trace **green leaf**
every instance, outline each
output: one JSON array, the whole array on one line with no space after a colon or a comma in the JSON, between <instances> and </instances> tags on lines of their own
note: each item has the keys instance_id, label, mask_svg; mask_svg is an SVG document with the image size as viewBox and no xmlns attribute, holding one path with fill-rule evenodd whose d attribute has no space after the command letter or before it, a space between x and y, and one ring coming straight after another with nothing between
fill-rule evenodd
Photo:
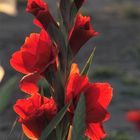
<instances>
[{"instance_id":1,"label":"green leaf","mask_svg":"<svg viewBox=\"0 0 140 140\"><path fill-rule=\"evenodd\" d=\"M65 94L64 81L65 77L61 74L63 73L57 72L56 73L55 78L53 82L54 86L53 84L54 89L55 97L54 97L56 102L58 106L58 109L61 110L65 104L64 102L65 98Z\"/></svg>"},{"instance_id":2,"label":"green leaf","mask_svg":"<svg viewBox=\"0 0 140 140\"><path fill-rule=\"evenodd\" d=\"M39 82L38 84L39 86L39 92L41 95L46 97L49 98L54 95L51 94L51 88L50 90L51 86L50 88L51 84L50 86L47 80L42 78Z\"/></svg>"},{"instance_id":3,"label":"green leaf","mask_svg":"<svg viewBox=\"0 0 140 140\"><path fill-rule=\"evenodd\" d=\"M65 60L67 60L67 56L66 52L67 52L66 42L62 32L60 29L61 28L58 28L53 24L50 23L48 26L47 31L52 39L57 45L60 51L58 54L59 59L60 67L63 73L64 72L65 72L66 65L67 61Z\"/></svg>"},{"instance_id":4,"label":"green leaf","mask_svg":"<svg viewBox=\"0 0 140 140\"><path fill-rule=\"evenodd\" d=\"M56 128L56 134L57 140L62 140L62 125L58 125Z\"/></svg>"},{"instance_id":5,"label":"green leaf","mask_svg":"<svg viewBox=\"0 0 140 140\"><path fill-rule=\"evenodd\" d=\"M47 139L44 140L58 140L56 136L56 131L54 129L49 135L47 138Z\"/></svg>"},{"instance_id":6,"label":"green leaf","mask_svg":"<svg viewBox=\"0 0 140 140\"><path fill-rule=\"evenodd\" d=\"M70 8L70 27L71 29L74 25L74 22L76 15L78 11L77 8L75 4L75 2L73 2Z\"/></svg>"},{"instance_id":7,"label":"green leaf","mask_svg":"<svg viewBox=\"0 0 140 140\"><path fill-rule=\"evenodd\" d=\"M85 116L86 112L85 103L85 99L84 94L82 94L79 100L75 113L74 118L72 131L72 135L71 140L84 140L85 123Z\"/></svg>"},{"instance_id":8,"label":"green leaf","mask_svg":"<svg viewBox=\"0 0 140 140\"><path fill-rule=\"evenodd\" d=\"M92 63L93 58L95 53L96 47L95 47L91 54L84 67L81 73L81 75L88 75L90 67Z\"/></svg>"},{"instance_id":9,"label":"green leaf","mask_svg":"<svg viewBox=\"0 0 140 140\"><path fill-rule=\"evenodd\" d=\"M63 118L59 124L58 126L57 124L56 130L57 140L66 140L67 139L68 131L69 133L70 120L69 121L70 117L69 119L69 114L66 114L64 118Z\"/></svg>"},{"instance_id":10,"label":"green leaf","mask_svg":"<svg viewBox=\"0 0 140 140\"><path fill-rule=\"evenodd\" d=\"M55 128L60 122L63 118L66 113L68 108L70 105L70 103L69 103L65 105L61 110L53 119L46 127L43 131L41 135L41 136L40 140L44 140L47 139L47 138Z\"/></svg>"},{"instance_id":11,"label":"green leaf","mask_svg":"<svg viewBox=\"0 0 140 140\"><path fill-rule=\"evenodd\" d=\"M65 25L67 32L69 30L70 16L70 7L73 2L73 0L60 0L60 8L61 14L63 21L64 27Z\"/></svg>"},{"instance_id":12,"label":"green leaf","mask_svg":"<svg viewBox=\"0 0 140 140\"><path fill-rule=\"evenodd\" d=\"M6 137L6 140L8 140L11 136L18 122L18 116L14 121L10 129L10 131Z\"/></svg>"},{"instance_id":13,"label":"green leaf","mask_svg":"<svg viewBox=\"0 0 140 140\"><path fill-rule=\"evenodd\" d=\"M62 33L60 29L53 24L51 22L48 26L48 30L47 30L49 34L56 43L57 45L58 43L58 47L60 47L63 52L64 48L65 50L66 48L65 40Z\"/></svg>"},{"instance_id":14,"label":"green leaf","mask_svg":"<svg viewBox=\"0 0 140 140\"><path fill-rule=\"evenodd\" d=\"M68 25L69 21L69 9L70 1L68 0L60 0L60 7L61 15L63 19L63 25L64 23L65 27L69 27L66 25Z\"/></svg>"},{"instance_id":15,"label":"green leaf","mask_svg":"<svg viewBox=\"0 0 140 140\"><path fill-rule=\"evenodd\" d=\"M7 81L8 82L4 84L6 85L3 85L0 89L0 112L5 108L8 103L9 99L10 101L11 95L12 95L14 90L14 86L17 81L18 78L15 76L13 77Z\"/></svg>"},{"instance_id":16,"label":"green leaf","mask_svg":"<svg viewBox=\"0 0 140 140\"><path fill-rule=\"evenodd\" d=\"M18 118L16 118L12 125L9 135L11 135L14 129L15 128L18 121Z\"/></svg>"}]
</instances>

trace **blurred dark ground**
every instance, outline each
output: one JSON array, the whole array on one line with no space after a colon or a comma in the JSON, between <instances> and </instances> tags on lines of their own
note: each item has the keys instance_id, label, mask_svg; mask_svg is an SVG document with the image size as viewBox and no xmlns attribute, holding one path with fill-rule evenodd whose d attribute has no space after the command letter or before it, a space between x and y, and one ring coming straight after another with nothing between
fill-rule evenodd
<instances>
[{"instance_id":1,"label":"blurred dark ground","mask_svg":"<svg viewBox=\"0 0 140 140\"><path fill-rule=\"evenodd\" d=\"M90 77L91 81L105 82L110 82L114 90L114 94L112 102L108 110L111 112L111 119L105 125L106 130L111 140L140 140L140 134L134 129L133 125L128 123L125 119L124 113L128 111L135 109L140 109L140 1L138 0L87 0L86 4L80 11L85 15L90 15L92 20L93 26L100 33L99 37L91 39L81 50L76 59L81 68L84 64L94 47L96 46L96 51L92 67L90 73ZM23 43L26 36L27 36L32 32L37 32L40 30L32 24L33 16L25 12L25 3L20 1L18 4L18 16L13 17L0 13L0 61L5 70L6 74L2 83L1 82L1 87L12 76L18 73L11 68L9 64L10 56L11 58L12 53L19 49ZM19 125L16 126L10 136L10 130L15 119L16 119L16 115L13 111L12 106L18 98L24 97L24 93L20 93L19 89L17 84L15 84L15 89L12 95L10 102L4 111L0 113L0 140L8 138L8 140L19 140L22 136L21 129ZM51 12L57 17L56 9L56 5L53 0L46 0L50 7Z\"/></svg>"}]
</instances>

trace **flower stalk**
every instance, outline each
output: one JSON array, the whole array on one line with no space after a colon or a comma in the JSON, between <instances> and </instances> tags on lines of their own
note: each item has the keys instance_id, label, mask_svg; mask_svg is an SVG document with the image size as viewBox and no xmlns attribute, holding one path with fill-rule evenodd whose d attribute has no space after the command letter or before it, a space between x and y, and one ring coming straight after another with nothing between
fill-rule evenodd
<instances>
[{"instance_id":1,"label":"flower stalk","mask_svg":"<svg viewBox=\"0 0 140 140\"><path fill-rule=\"evenodd\" d=\"M84 140L88 139L95 140L99 140L106 137L103 127L103 122L108 120L110 116L107 108L112 98L112 86L108 83L93 83L89 82L88 73L95 52L93 52L84 66L83 70L79 70L78 64L74 63L77 54L87 41L93 37L96 37L99 33L94 30L90 22L90 17L80 14L79 10L86 0L60 0L59 7L61 15L61 20L59 26L49 10L49 5L42 0L28 0L26 11L35 17L34 22L40 29L40 33L33 33L28 37L26 39L20 50L14 53L10 61L12 67L19 72L25 75L21 80L19 85L21 90L29 95L31 97L24 99L19 99L14 106L14 111L18 114L20 123L21 123L23 132L29 139L36 140L43 140L47 139L56 140L78 140L76 139ZM48 82L49 87L46 91L39 86L39 82L44 79ZM52 94L48 96L48 92Z\"/></svg>"}]
</instances>

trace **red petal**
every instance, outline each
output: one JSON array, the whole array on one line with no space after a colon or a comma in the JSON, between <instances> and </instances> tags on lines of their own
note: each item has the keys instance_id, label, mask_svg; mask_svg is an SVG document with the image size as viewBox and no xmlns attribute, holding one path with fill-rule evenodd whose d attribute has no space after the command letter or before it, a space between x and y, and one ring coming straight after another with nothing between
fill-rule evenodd
<instances>
[{"instance_id":1,"label":"red petal","mask_svg":"<svg viewBox=\"0 0 140 140\"><path fill-rule=\"evenodd\" d=\"M26 11L29 12L35 16L37 20L41 23L45 30L47 30L49 24L51 23L58 27L57 23L55 21L49 11L47 3L46 3L41 0L29 0L27 6Z\"/></svg>"},{"instance_id":2,"label":"red petal","mask_svg":"<svg viewBox=\"0 0 140 140\"><path fill-rule=\"evenodd\" d=\"M130 111L126 113L126 119L130 122L134 123L134 125L135 125L137 130L140 131L140 110L132 110L134 111Z\"/></svg>"},{"instance_id":3,"label":"red petal","mask_svg":"<svg viewBox=\"0 0 140 140\"><path fill-rule=\"evenodd\" d=\"M42 29L44 28L40 22L36 19L34 19L33 23L37 26Z\"/></svg>"},{"instance_id":4,"label":"red petal","mask_svg":"<svg viewBox=\"0 0 140 140\"><path fill-rule=\"evenodd\" d=\"M36 58L35 55L37 46L39 39L39 35L34 33L33 33L29 36L31 37L27 37L24 44L23 45L20 50L20 51L15 52L12 56L11 60L10 61L11 66L18 71L22 73L27 74L34 71L36 69L32 66L34 66Z\"/></svg>"},{"instance_id":5,"label":"red petal","mask_svg":"<svg viewBox=\"0 0 140 140\"><path fill-rule=\"evenodd\" d=\"M14 111L19 115L21 119L20 121L23 122L29 118L31 118L31 116L34 117L32 116L36 117L34 116L38 117L36 116L40 114L33 114L38 110L40 110L40 112L45 111L47 111L45 112L49 115L49 119L51 115L52 116L56 114L56 105L53 99L52 98L50 99L47 98L40 95L41 94L36 93L36 94L26 99L21 99L17 100L16 104L14 106Z\"/></svg>"},{"instance_id":6,"label":"red petal","mask_svg":"<svg viewBox=\"0 0 140 140\"><path fill-rule=\"evenodd\" d=\"M37 135L32 132L33 131L29 129L26 125L22 124L22 128L25 135L32 140L38 140L38 139Z\"/></svg>"},{"instance_id":7,"label":"red petal","mask_svg":"<svg viewBox=\"0 0 140 140\"><path fill-rule=\"evenodd\" d=\"M76 63L72 63L70 71L69 77L74 74L80 74L80 72L77 64Z\"/></svg>"},{"instance_id":8,"label":"red petal","mask_svg":"<svg viewBox=\"0 0 140 140\"><path fill-rule=\"evenodd\" d=\"M46 31L42 30L40 34L39 42L38 44L37 51L36 56L37 54L36 58L37 56L36 65L38 67L40 67L40 69L44 69L42 68L47 65L49 63L51 54L52 47L55 47L51 45L53 44L52 43L49 36Z\"/></svg>"},{"instance_id":9,"label":"red petal","mask_svg":"<svg viewBox=\"0 0 140 140\"><path fill-rule=\"evenodd\" d=\"M41 76L37 73L33 73L29 74L23 77L20 82L20 86L19 84L21 90L24 92L25 92L32 95L37 93L39 90L39 86L38 88L37 83L41 78Z\"/></svg>"},{"instance_id":10,"label":"red petal","mask_svg":"<svg viewBox=\"0 0 140 140\"><path fill-rule=\"evenodd\" d=\"M41 94L36 94L26 99L19 99L14 106L14 109L15 111L19 116L20 117L19 122L22 123L23 132L24 132L26 136L32 139L38 139L40 136L42 131L46 125L47 121L51 121L51 120L56 114L57 110L56 105L53 99L51 98L49 99L40 95Z\"/></svg>"},{"instance_id":11,"label":"red petal","mask_svg":"<svg viewBox=\"0 0 140 140\"><path fill-rule=\"evenodd\" d=\"M74 74L70 75L67 87L66 96L66 102L67 102L75 98L78 98L81 93L85 90L86 86L88 83L88 77L86 76L81 76L78 74Z\"/></svg>"},{"instance_id":12,"label":"red petal","mask_svg":"<svg viewBox=\"0 0 140 140\"><path fill-rule=\"evenodd\" d=\"M92 29L90 22L90 17L86 17L85 15L85 17L79 14L78 16L77 14L75 25L71 32L69 37L69 41L73 54L76 55L76 54L79 50L90 38L98 35L98 31L97 33L96 31Z\"/></svg>"},{"instance_id":13,"label":"red petal","mask_svg":"<svg viewBox=\"0 0 140 140\"><path fill-rule=\"evenodd\" d=\"M29 37L26 37L25 41L21 48L21 50L27 51L28 52L32 54L33 55L36 53L39 40L39 38L40 34L36 33L31 33Z\"/></svg>"},{"instance_id":14,"label":"red petal","mask_svg":"<svg viewBox=\"0 0 140 140\"><path fill-rule=\"evenodd\" d=\"M85 135L92 140L99 140L105 138L106 134L104 131L103 127L101 123L92 123L87 125L87 130L85 131Z\"/></svg>"},{"instance_id":15,"label":"red petal","mask_svg":"<svg viewBox=\"0 0 140 140\"><path fill-rule=\"evenodd\" d=\"M110 115L109 114L106 110L108 105L109 105L110 102L112 97L112 89L109 84L99 83L95 83L97 84L89 84L87 89L85 93L86 100L87 116L87 122L95 122L104 121L108 119L109 119Z\"/></svg>"},{"instance_id":16,"label":"red petal","mask_svg":"<svg viewBox=\"0 0 140 140\"><path fill-rule=\"evenodd\" d=\"M17 101L13 108L14 108L14 111L21 117L19 118L25 119L28 115L28 113L27 113L29 109L29 106L33 106L32 105L33 104L28 102L28 104L26 100L27 99L21 99L17 100ZM22 106L24 106L24 110L23 107ZM28 106L27 107L27 105L28 105ZM31 108L30 107L30 109L31 109ZM29 105L29 104L30 104L30 105Z\"/></svg>"},{"instance_id":17,"label":"red petal","mask_svg":"<svg viewBox=\"0 0 140 140\"><path fill-rule=\"evenodd\" d=\"M138 123L139 122L140 124L140 110L136 110L132 111L129 111L126 115L127 120L131 122L133 122L136 123L134 122Z\"/></svg>"},{"instance_id":18,"label":"red petal","mask_svg":"<svg viewBox=\"0 0 140 140\"><path fill-rule=\"evenodd\" d=\"M14 106L14 111L19 115L21 119L19 120L21 121L29 117L31 113L31 111L32 113L34 109L35 111L35 109L40 107L41 106L42 96L41 97L38 93L26 99L18 99L15 105Z\"/></svg>"},{"instance_id":19,"label":"red petal","mask_svg":"<svg viewBox=\"0 0 140 140\"><path fill-rule=\"evenodd\" d=\"M29 12L35 13L35 9L39 7L41 8L39 9L42 9L46 7L47 6L46 3L41 0L28 0L26 11Z\"/></svg>"},{"instance_id":20,"label":"red petal","mask_svg":"<svg viewBox=\"0 0 140 140\"><path fill-rule=\"evenodd\" d=\"M16 52L13 54L11 60L10 58L10 63L13 68L18 71L24 74L28 74L29 72L26 68L24 64L24 61L22 56L22 52L18 51L19 52Z\"/></svg>"},{"instance_id":21,"label":"red petal","mask_svg":"<svg viewBox=\"0 0 140 140\"><path fill-rule=\"evenodd\" d=\"M102 106L103 107L106 109L110 103L113 95L113 90L110 84L106 83L94 83L96 84L93 84L97 89L98 87L99 93L98 101Z\"/></svg>"},{"instance_id":22,"label":"red petal","mask_svg":"<svg viewBox=\"0 0 140 140\"><path fill-rule=\"evenodd\" d=\"M40 114L42 115L36 117L35 115L34 118L31 119L26 121L26 122L22 124L23 131L27 137L32 138L36 140L38 140L41 134L41 133L45 127L46 123L47 123L47 119L45 115L44 114Z\"/></svg>"}]
</instances>

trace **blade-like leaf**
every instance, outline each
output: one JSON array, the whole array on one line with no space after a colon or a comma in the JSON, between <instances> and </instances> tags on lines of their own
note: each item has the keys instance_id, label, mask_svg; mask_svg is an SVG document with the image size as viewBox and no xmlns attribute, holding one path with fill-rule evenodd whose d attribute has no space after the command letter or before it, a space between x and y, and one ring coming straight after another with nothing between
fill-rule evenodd
<instances>
[{"instance_id":1,"label":"blade-like leaf","mask_svg":"<svg viewBox=\"0 0 140 140\"><path fill-rule=\"evenodd\" d=\"M44 140L57 140L56 133L56 131L54 129L49 135L47 138L47 139Z\"/></svg>"},{"instance_id":2,"label":"blade-like leaf","mask_svg":"<svg viewBox=\"0 0 140 140\"><path fill-rule=\"evenodd\" d=\"M69 0L60 0L60 7L61 15L63 19L63 24L67 27L69 20L69 16L68 18L69 14L69 7L70 3L69 5Z\"/></svg>"},{"instance_id":3,"label":"blade-like leaf","mask_svg":"<svg viewBox=\"0 0 140 140\"><path fill-rule=\"evenodd\" d=\"M75 18L78 11L74 2L73 2L70 8L70 21L69 19L70 23L70 28L72 28L73 27Z\"/></svg>"},{"instance_id":4,"label":"blade-like leaf","mask_svg":"<svg viewBox=\"0 0 140 140\"><path fill-rule=\"evenodd\" d=\"M38 84L40 88L38 89L40 89L39 92L41 95L46 97L49 98L52 96L53 98L53 95L51 93L51 88L50 90L51 86L50 88L51 84L50 86L46 79L41 79Z\"/></svg>"},{"instance_id":5,"label":"blade-like leaf","mask_svg":"<svg viewBox=\"0 0 140 140\"><path fill-rule=\"evenodd\" d=\"M56 131L57 140L66 140L67 138L67 136L69 129L70 124L69 119L69 114L66 114L65 116L59 124L58 126L57 124Z\"/></svg>"},{"instance_id":6,"label":"blade-like leaf","mask_svg":"<svg viewBox=\"0 0 140 140\"><path fill-rule=\"evenodd\" d=\"M60 0L60 8L61 14L63 21L63 23L67 30L68 28L69 30L70 16L70 7L73 2L73 0Z\"/></svg>"},{"instance_id":7,"label":"blade-like leaf","mask_svg":"<svg viewBox=\"0 0 140 140\"><path fill-rule=\"evenodd\" d=\"M81 75L88 75L89 70L92 63L93 58L95 53L96 48L94 48L94 49L86 63L81 73Z\"/></svg>"},{"instance_id":8,"label":"blade-like leaf","mask_svg":"<svg viewBox=\"0 0 140 140\"><path fill-rule=\"evenodd\" d=\"M6 82L8 83L4 83L6 84L0 88L0 111L1 111L5 108L8 103L8 101L9 101L11 96L14 89L14 86L18 78L17 77L13 77Z\"/></svg>"},{"instance_id":9,"label":"blade-like leaf","mask_svg":"<svg viewBox=\"0 0 140 140\"><path fill-rule=\"evenodd\" d=\"M85 98L83 94L82 94L80 98L75 112L73 124L72 133L71 140L84 140L85 123L85 115L86 111L85 104Z\"/></svg>"},{"instance_id":10,"label":"blade-like leaf","mask_svg":"<svg viewBox=\"0 0 140 140\"><path fill-rule=\"evenodd\" d=\"M12 126L9 134L10 136L13 131L18 121L18 118L16 118L12 125Z\"/></svg>"},{"instance_id":11,"label":"blade-like leaf","mask_svg":"<svg viewBox=\"0 0 140 140\"><path fill-rule=\"evenodd\" d=\"M10 131L8 135L6 135L6 140L7 140L11 137L12 133L14 130L18 122L18 118L16 118L13 123L10 129Z\"/></svg>"},{"instance_id":12,"label":"blade-like leaf","mask_svg":"<svg viewBox=\"0 0 140 140\"><path fill-rule=\"evenodd\" d=\"M64 104L65 96L64 82L64 78L63 80L64 76L62 76L62 74L58 72L57 72L54 82L54 89L56 97L55 95L55 97L58 107L58 109L62 109L62 107L63 107L65 103Z\"/></svg>"},{"instance_id":13,"label":"blade-like leaf","mask_svg":"<svg viewBox=\"0 0 140 140\"><path fill-rule=\"evenodd\" d=\"M53 24L50 23L48 26L47 31L52 38L56 43L57 45L58 43L58 47L60 47L63 52L64 48L65 50L66 48L65 40L62 33L60 29Z\"/></svg>"},{"instance_id":14,"label":"blade-like leaf","mask_svg":"<svg viewBox=\"0 0 140 140\"><path fill-rule=\"evenodd\" d=\"M66 50L66 44L65 39L63 35L63 34L59 28L58 28L53 24L49 24L48 27L47 31L52 39L57 45L59 49L60 50L61 50L58 55L59 59L60 67L63 72L65 72L66 65L67 61L66 62L67 58L66 52L67 48Z\"/></svg>"},{"instance_id":15,"label":"blade-like leaf","mask_svg":"<svg viewBox=\"0 0 140 140\"><path fill-rule=\"evenodd\" d=\"M40 140L44 140L47 139L47 138L54 129L60 122L63 118L67 111L67 110L70 105L70 103L69 103L65 105L62 109L53 119L47 126L43 131L41 135L41 136Z\"/></svg>"}]
</instances>

